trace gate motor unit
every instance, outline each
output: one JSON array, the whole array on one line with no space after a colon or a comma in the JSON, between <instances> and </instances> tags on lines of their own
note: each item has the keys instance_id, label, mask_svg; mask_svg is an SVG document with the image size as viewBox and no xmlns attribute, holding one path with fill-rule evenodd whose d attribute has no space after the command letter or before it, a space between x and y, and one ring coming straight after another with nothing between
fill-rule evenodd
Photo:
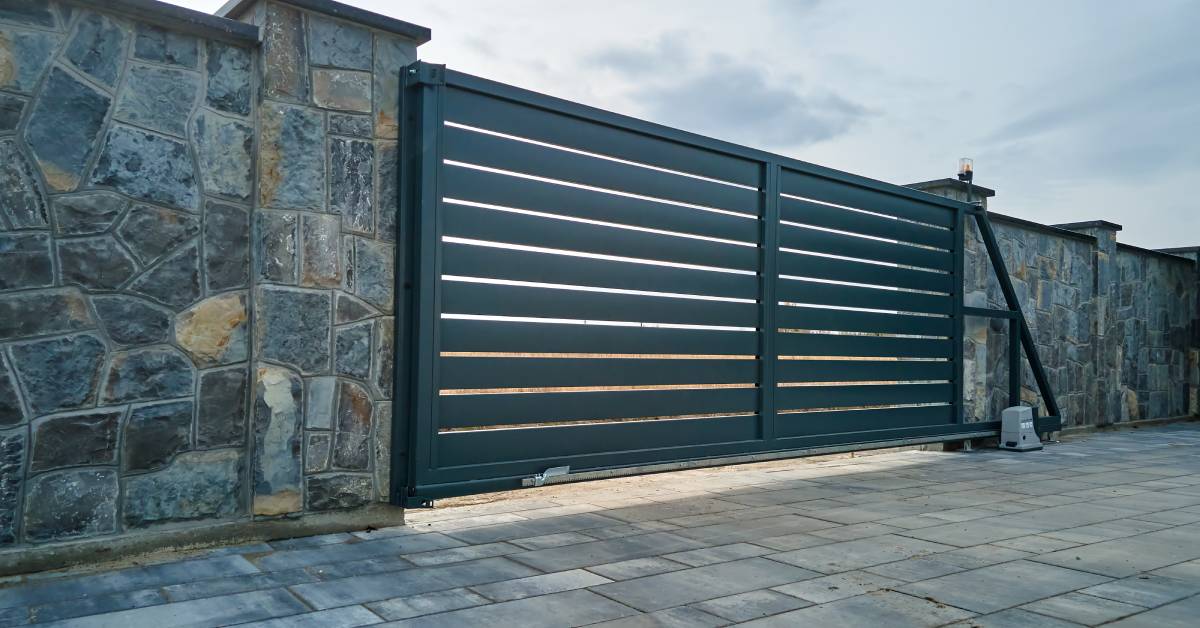
<instances>
[{"instance_id":1,"label":"gate motor unit","mask_svg":"<svg viewBox=\"0 0 1200 628\"><path fill-rule=\"evenodd\" d=\"M1002 411L1002 427L999 448L1014 451L1029 451L1042 450L1043 446L1035 430L1033 408L1026 406L1015 406L1007 408Z\"/></svg>"}]
</instances>

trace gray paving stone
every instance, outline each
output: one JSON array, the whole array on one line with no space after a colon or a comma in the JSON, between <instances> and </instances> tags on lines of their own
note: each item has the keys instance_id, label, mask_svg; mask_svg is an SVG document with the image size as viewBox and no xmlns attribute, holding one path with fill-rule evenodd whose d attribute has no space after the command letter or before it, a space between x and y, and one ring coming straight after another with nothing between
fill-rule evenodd
<instances>
[{"instance_id":1,"label":"gray paving stone","mask_svg":"<svg viewBox=\"0 0 1200 628\"><path fill-rule=\"evenodd\" d=\"M142 589L134 591L80 598L36 606L29 609L31 623L42 623L113 612L166 603L168 599L157 589Z\"/></svg>"},{"instance_id":2,"label":"gray paving stone","mask_svg":"<svg viewBox=\"0 0 1200 628\"><path fill-rule=\"evenodd\" d=\"M634 615L635 610L586 590L577 590L459 610L386 624L389 628L414 627L451 627L489 625L498 626L520 626L524 628L555 628L565 626L579 626Z\"/></svg>"},{"instance_id":3,"label":"gray paving stone","mask_svg":"<svg viewBox=\"0 0 1200 628\"><path fill-rule=\"evenodd\" d=\"M738 543L728 545L706 548L670 554L662 557L694 567L731 561L771 553L770 549L747 543Z\"/></svg>"},{"instance_id":4,"label":"gray paving stone","mask_svg":"<svg viewBox=\"0 0 1200 628\"><path fill-rule=\"evenodd\" d=\"M396 537L350 544L340 544L330 547L322 547L283 551L256 558L255 562L264 570L279 570L378 557L384 554L398 555L464 546L462 542L437 533L405 537Z\"/></svg>"},{"instance_id":5,"label":"gray paving stone","mask_svg":"<svg viewBox=\"0 0 1200 628\"><path fill-rule=\"evenodd\" d=\"M302 613L309 610L300 601L283 589L262 590L221 597L200 599L75 618L43 624L48 627L95 628L128 628L136 626L215 626L236 624Z\"/></svg>"},{"instance_id":6,"label":"gray paving stone","mask_svg":"<svg viewBox=\"0 0 1200 628\"><path fill-rule=\"evenodd\" d=\"M675 532L679 536L703 541L708 545L726 544L746 541L752 542L758 539L797 533L809 533L817 530L835 527L837 524L800 515L785 515L776 517L769 517L747 521L732 521L727 523L683 529Z\"/></svg>"},{"instance_id":7,"label":"gray paving stone","mask_svg":"<svg viewBox=\"0 0 1200 628\"><path fill-rule=\"evenodd\" d=\"M966 570L963 567L939 560L935 555L931 557L919 557L868 567L863 570L865 571L904 582L914 582L938 577Z\"/></svg>"},{"instance_id":8,"label":"gray paving stone","mask_svg":"<svg viewBox=\"0 0 1200 628\"><path fill-rule=\"evenodd\" d=\"M509 580L473 587L474 591L486 597L499 602L594 586L612 582L612 580L581 569L572 570Z\"/></svg>"},{"instance_id":9,"label":"gray paving stone","mask_svg":"<svg viewBox=\"0 0 1200 628\"><path fill-rule=\"evenodd\" d=\"M1054 597L1024 605L1021 608L1042 614L1086 625L1097 625L1144 611L1145 607L1114 601L1080 593L1069 593L1064 595Z\"/></svg>"},{"instance_id":10,"label":"gray paving stone","mask_svg":"<svg viewBox=\"0 0 1200 628\"><path fill-rule=\"evenodd\" d=\"M569 546L524 552L512 555L511 559L547 572L568 570L637 558L641 558L673 552L699 548L704 546L700 542L682 538L671 533L650 533L642 535L597 541Z\"/></svg>"},{"instance_id":11,"label":"gray paving stone","mask_svg":"<svg viewBox=\"0 0 1200 628\"><path fill-rule=\"evenodd\" d=\"M765 589L715 599L695 604L693 607L734 622L744 622L809 606L811 602L771 590Z\"/></svg>"},{"instance_id":12,"label":"gray paving stone","mask_svg":"<svg viewBox=\"0 0 1200 628\"><path fill-rule=\"evenodd\" d=\"M616 562L588 567L588 570L606 577L612 580L623 580L642 577L684 569L688 566L660 557L648 557Z\"/></svg>"},{"instance_id":13,"label":"gray paving stone","mask_svg":"<svg viewBox=\"0 0 1200 628\"><path fill-rule=\"evenodd\" d=\"M1081 547L1062 550L1032 559L1041 562L1094 572L1116 577L1123 577L1194 559L1200 558L1200 524L1192 524L1121 539L1101 542Z\"/></svg>"},{"instance_id":14,"label":"gray paving stone","mask_svg":"<svg viewBox=\"0 0 1200 628\"><path fill-rule=\"evenodd\" d=\"M1133 616L1107 625L1116 628L1190 628L1195 626L1197 618L1200 614L1200 596L1196 596Z\"/></svg>"},{"instance_id":15,"label":"gray paving stone","mask_svg":"<svg viewBox=\"0 0 1200 628\"><path fill-rule=\"evenodd\" d=\"M275 588L316 581L317 577L302 569L287 571L249 574L245 575L215 578L166 586L161 589L169 600L174 602L233 594L257 590Z\"/></svg>"},{"instance_id":16,"label":"gray paving stone","mask_svg":"<svg viewBox=\"0 0 1200 628\"><path fill-rule=\"evenodd\" d=\"M816 576L814 572L756 557L736 561L672 572L595 587L596 591L606 596L643 611L652 611L809 579Z\"/></svg>"},{"instance_id":17,"label":"gray paving stone","mask_svg":"<svg viewBox=\"0 0 1200 628\"><path fill-rule=\"evenodd\" d=\"M290 589L316 610L358 603L378 601L436 591L537 575L537 571L502 557L496 557L442 567L406 570L401 577L388 573L345 578L294 586Z\"/></svg>"},{"instance_id":18,"label":"gray paving stone","mask_svg":"<svg viewBox=\"0 0 1200 628\"><path fill-rule=\"evenodd\" d=\"M1083 589L1082 593L1121 602L1147 607L1156 607L1200 593L1200 580L1192 579L1180 579L1151 574L1142 574Z\"/></svg>"},{"instance_id":19,"label":"gray paving stone","mask_svg":"<svg viewBox=\"0 0 1200 628\"><path fill-rule=\"evenodd\" d=\"M883 591L853 597L797 610L747 623L749 627L791 626L885 626L889 628L926 627L938 626L972 616L970 612L891 591Z\"/></svg>"},{"instance_id":20,"label":"gray paving stone","mask_svg":"<svg viewBox=\"0 0 1200 628\"><path fill-rule=\"evenodd\" d=\"M243 628L352 628L380 623L380 617L361 606L349 606L339 608L313 612L239 625Z\"/></svg>"},{"instance_id":21,"label":"gray paving stone","mask_svg":"<svg viewBox=\"0 0 1200 628\"><path fill-rule=\"evenodd\" d=\"M869 592L901 585L901 581L888 578L864 571L854 571L802 581L782 586L773 587L776 591L818 604L822 604L849 597L861 595Z\"/></svg>"},{"instance_id":22,"label":"gray paving stone","mask_svg":"<svg viewBox=\"0 0 1200 628\"><path fill-rule=\"evenodd\" d=\"M490 557L510 554L522 551L522 548L515 545L503 542L475 545L405 555L405 559L419 566L429 566L453 563Z\"/></svg>"},{"instance_id":23,"label":"gray paving stone","mask_svg":"<svg viewBox=\"0 0 1200 628\"><path fill-rule=\"evenodd\" d=\"M529 550L544 549L594 541L594 538L581 533L571 532L552 534L512 540L511 543L524 549Z\"/></svg>"},{"instance_id":24,"label":"gray paving stone","mask_svg":"<svg viewBox=\"0 0 1200 628\"><path fill-rule=\"evenodd\" d=\"M590 625L590 628L707 628L727 625L728 621L693 607L678 607L670 609L613 620Z\"/></svg>"},{"instance_id":25,"label":"gray paving stone","mask_svg":"<svg viewBox=\"0 0 1200 628\"><path fill-rule=\"evenodd\" d=\"M897 588L902 592L981 613L988 613L1104 582L1106 577L1022 560L949 575L907 585Z\"/></svg>"},{"instance_id":26,"label":"gray paving stone","mask_svg":"<svg viewBox=\"0 0 1200 628\"><path fill-rule=\"evenodd\" d=\"M1078 628L1080 624L1046 616L1020 609L1014 608L991 614L979 616L951 625L957 628Z\"/></svg>"},{"instance_id":27,"label":"gray paving stone","mask_svg":"<svg viewBox=\"0 0 1200 628\"><path fill-rule=\"evenodd\" d=\"M366 606L386 620L398 620L489 604L491 601L465 588L460 588L380 601Z\"/></svg>"},{"instance_id":28,"label":"gray paving stone","mask_svg":"<svg viewBox=\"0 0 1200 628\"><path fill-rule=\"evenodd\" d=\"M772 559L828 574L859 569L866 567L954 549L945 545L893 535L885 535L879 537L863 539L808 548L772 555Z\"/></svg>"}]
</instances>

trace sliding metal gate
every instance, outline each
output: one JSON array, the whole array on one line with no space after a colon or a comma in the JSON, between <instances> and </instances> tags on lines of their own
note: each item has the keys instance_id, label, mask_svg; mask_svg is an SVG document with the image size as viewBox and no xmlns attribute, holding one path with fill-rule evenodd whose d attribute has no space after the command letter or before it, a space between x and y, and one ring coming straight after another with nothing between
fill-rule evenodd
<instances>
[{"instance_id":1,"label":"sliding metal gate","mask_svg":"<svg viewBox=\"0 0 1200 628\"><path fill-rule=\"evenodd\" d=\"M571 473L835 447L943 440L996 431L996 423L963 423L961 399L963 227L974 206L562 101L420 62L407 68L400 249L398 256L398 364L392 500L418 506L433 497L518 487L549 468L570 466ZM972 311L1018 319L1019 312Z\"/></svg>"}]
</instances>

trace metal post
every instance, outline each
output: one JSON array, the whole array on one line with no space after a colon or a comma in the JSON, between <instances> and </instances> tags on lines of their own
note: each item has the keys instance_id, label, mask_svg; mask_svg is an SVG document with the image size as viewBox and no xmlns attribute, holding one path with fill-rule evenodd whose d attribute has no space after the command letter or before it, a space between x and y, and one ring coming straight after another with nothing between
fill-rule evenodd
<instances>
[{"instance_id":1,"label":"metal post","mask_svg":"<svg viewBox=\"0 0 1200 628\"><path fill-rule=\"evenodd\" d=\"M770 442L774 437L777 416L776 397L777 378L776 373L776 362L777 358L776 339L778 332L776 317L778 306L776 287L778 283L779 223L780 165L768 162L764 164L763 181L763 202L760 291L761 299L760 356L760 417L763 439Z\"/></svg>"},{"instance_id":2,"label":"metal post","mask_svg":"<svg viewBox=\"0 0 1200 628\"><path fill-rule=\"evenodd\" d=\"M1008 345L1009 361L1009 407L1021 405L1022 374L1021 369L1021 322L1016 316L1009 318L1009 341Z\"/></svg>"}]
</instances>

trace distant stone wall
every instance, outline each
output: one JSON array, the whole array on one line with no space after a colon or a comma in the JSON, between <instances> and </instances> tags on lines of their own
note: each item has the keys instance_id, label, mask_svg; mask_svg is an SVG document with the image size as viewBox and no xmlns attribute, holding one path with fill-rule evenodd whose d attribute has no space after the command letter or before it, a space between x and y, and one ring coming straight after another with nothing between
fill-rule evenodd
<instances>
[{"instance_id":1,"label":"distant stone wall","mask_svg":"<svg viewBox=\"0 0 1200 628\"><path fill-rule=\"evenodd\" d=\"M1177 417L1197 413L1197 386L1200 382L1197 355L1200 345L1200 279L1193 251L1190 257L1130 247L1116 243L1120 226L1100 221L1055 227L1009 218L992 212L991 221L1008 271L1067 426L1102 425L1133 420ZM1008 321L970 317L965 320L964 357L965 413L969 421L996 420L1008 403ZM968 219L965 253L964 298L967 306L1006 309L1005 301L973 219ZM1045 408L1027 360L1022 360L1022 402ZM951 186L925 190L965 200L962 190Z\"/></svg>"},{"instance_id":2,"label":"distant stone wall","mask_svg":"<svg viewBox=\"0 0 1200 628\"><path fill-rule=\"evenodd\" d=\"M250 25L179 10L143 0L72 2L0 1L0 564L6 549L151 531L164 524L251 520L363 505L388 499L398 101L401 68L416 59L416 41L274 2L259 2L237 17Z\"/></svg>"}]
</instances>

